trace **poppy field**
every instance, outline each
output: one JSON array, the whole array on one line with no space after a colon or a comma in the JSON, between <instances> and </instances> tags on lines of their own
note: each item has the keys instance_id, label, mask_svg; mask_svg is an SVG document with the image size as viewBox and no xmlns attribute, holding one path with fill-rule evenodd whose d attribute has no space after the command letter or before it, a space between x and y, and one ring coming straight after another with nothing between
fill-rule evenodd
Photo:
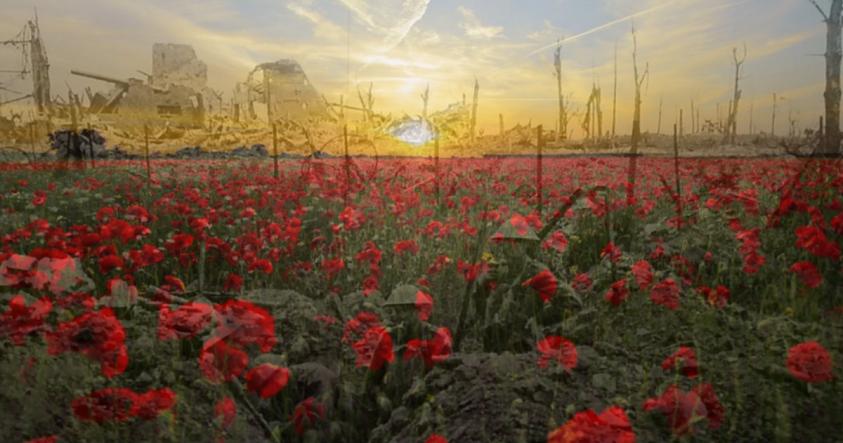
<instances>
[{"instance_id":1,"label":"poppy field","mask_svg":"<svg viewBox=\"0 0 843 443\"><path fill-rule=\"evenodd\" d=\"M99 161L94 165L0 163L0 442L549 442L843 442L843 264L843 169L838 161L819 159L640 158L635 182L628 182L628 159L621 157L545 158L537 181L535 159L286 159L277 166L262 160L154 160L148 170L141 161Z\"/></svg>"}]
</instances>

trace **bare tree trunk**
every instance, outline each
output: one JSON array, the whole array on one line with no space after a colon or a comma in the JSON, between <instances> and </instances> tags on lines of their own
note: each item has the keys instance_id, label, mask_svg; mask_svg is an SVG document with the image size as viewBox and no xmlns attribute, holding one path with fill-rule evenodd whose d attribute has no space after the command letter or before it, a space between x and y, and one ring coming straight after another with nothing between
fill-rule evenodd
<instances>
[{"instance_id":1,"label":"bare tree trunk","mask_svg":"<svg viewBox=\"0 0 843 443\"><path fill-rule=\"evenodd\" d=\"M602 127L603 122L602 99L602 88L598 88L597 91L596 109L595 109L597 120L597 139L602 139L603 135L603 125Z\"/></svg>"},{"instance_id":2,"label":"bare tree trunk","mask_svg":"<svg viewBox=\"0 0 843 443\"><path fill-rule=\"evenodd\" d=\"M744 46L744 51L742 59L738 59L737 48L733 48L733 57L735 68L734 95L732 102L730 104L730 111L727 123L727 132L724 141L727 139L731 144L735 144L737 132L737 119L739 103L743 92L739 89L739 85L741 70L746 59L747 52L745 44Z\"/></svg>"},{"instance_id":3,"label":"bare tree trunk","mask_svg":"<svg viewBox=\"0 0 843 443\"><path fill-rule=\"evenodd\" d=\"M772 114L771 135L773 137L775 137L776 120L777 100L777 94L773 92L773 101Z\"/></svg>"},{"instance_id":4,"label":"bare tree trunk","mask_svg":"<svg viewBox=\"0 0 843 443\"><path fill-rule=\"evenodd\" d=\"M696 112L696 122L697 132L702 132L701 119L700 115L700 111L699 107L697 107Z\"/></svg>"},{"instance_id":5,"label":"bare tree trunk","mask_svg":"<svg viewBox=\"0 0 843 443\"><path fill-rule=\"evenodd\" d=\"M826 68L826 87L824 95L825 103L825 133L822 154L830 155L840 153L840 144L841 140L840 123L841 79L841 58L843 58L843 43L841 43L841 33L843 25L843 0L833 0L831 5L830 12L826 17L827 31Z\"/></svg>"},{"instance_id":6,"label":"bare tree trunk","mask_svg":"<svg viewBox=\"0 0 843 443\"><path fill-rule=\"evenodd\" d=\"M722 121L720 107L720 103L717 103L716 108L717 128L718 131L722 133Z\"/></svg>"},{"instance_id":7,"label":"bare tree trunk","mask_svg":"<svg viewBox=\"0 0 843 443\"><path fill-rule=\"evenodd\" d=\"M479 88L479 83L476 77L475 79L474 92L473 99L471 116L470 131L470 138L473 143L475 141L476 133L477 112L478 108Z\"/></svg>"},{"instance_id":8,"label":"bare tree trunk","mask_svg":"<svg viewBox=\"0 0 843 443\"><path fill-rule=\"evenodd\" d=\"M33 93L32 93L36 106L39 115L45 115L49 116L52 112L49 71L49 63L46 51L40 38L40 31L36 15L35 22L28 22L28 26L30 30L30 62L32 69Z\"/></svg>"},{"instance_id":9,"label":"bare tree trunk","mask_svg":"<svg viewBox=\"0 0 843 443\"><path fill-rule=\"evenodd\" d=\"M614 79L613 98L612 121L612 138L614 139L616 135L617 96L617 85L618 87L617 78L617 41L615 44L614 73Z\"/></svg>"},{"instance_id":10,"label":"bare tree trunk","mask_svg":"<svg viewBox=\"0 0 843 443\"><path fill-rule=\"evenodd\" d=\"M695 101L691 100L691 106L690 110L691 110L690 116L691 128L691 134L692 134L696 133L696 129L694 117L695 115L695 109L694 102Z\"/></svg>"},{"instance_id":11,"label":"bare tree trunk","mask_svg":"<svg viewBox=\"0 0 843 443\"><path fill-rule=\"evenodd\" d=\"M754 128L753 124L754 116L754 103L751 103L750 115L749 124L749 135L754 135Z\"/></svg>"},{"instance_id":12,"label":"bare tree trunk","mask_svg":"<svg viewBox=\"0 0 843 443\"><path fill-rule=\"evenodd\" d=\"M561 42L558 42L554 57L554 66L557 80L558 106L558 129L556 133L556 142L566 139L567 127L567 119L564 102L564 99L562 91L562 76L561 53Z\"/></svg>"},{"instance_id":13,"label":"bare tree trunk","mask_svg":"<svg viewBox=\"0 0 843 443\"><path fill-rule=\"evenodd\" d=\"M657 128L657 135L661 135L662 114L663 108L663 100L664 99L660 98L659 107L658 121Z\"/></svg>"},{"instance_id":14,"label":"bare tree trunk","mask_svg":"<svg viewBox=\"0 0 843 443\"><path fill-rule=\"evenodd\" d=\"M633 45L633 62L635 81L635 93L634 112L632 128L631 149L631 154L628 171L627 201L631 203L635 197L635 186L637 170L637 164L638 146L641 135L641 106L642 102L641 95L641 87L648 76L649 72L649 65L647 64L644 72L640 77L637 62L637 37L634 25L632 29Z\"/></svg>"},{"instance_id":15,"label":"bare tree trunk","mask_svg":"<svg viewBox=\"0 0 843 443\"><path fill-rule=\"evenodd\" d=\"M429 96L430 89L429 82L424 92L421 96L421 97L423 101L423 111L422 115L423 119L427 119L428 112L428 108Z\"/></svg>"}]
</instances>

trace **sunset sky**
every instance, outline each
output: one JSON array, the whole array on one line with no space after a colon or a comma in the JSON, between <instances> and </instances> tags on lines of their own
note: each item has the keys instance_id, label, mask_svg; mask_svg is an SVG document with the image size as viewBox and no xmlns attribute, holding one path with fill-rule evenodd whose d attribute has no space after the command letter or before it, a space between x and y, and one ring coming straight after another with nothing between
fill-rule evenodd
<instances>
[{"instance_id":1,"label":"sunset sky","mask_svg":"<svg viewBox=\"0 0 843 443\"><path fill-rule=\"evenodd\" d=\"M732 47L748 46L739 132L748 131L750 104L754 106L755 129L769 131L773 91L781 96L777 133L786 132L789 110L803 127L814 126L822 111L824 31L820 16L807 0L496 0L206 0L201 2L161 0L15 0L6 3L0 21L0 39L12 38L37 9L50 60L53 93L66 96L67 84L80 93L86 85L101 90L109 85L68 75L73 68L121 78L141 76L135 70L150 71L153 42L190 43L209 68L209 84L229 98L233 88L256 64L288 57L299 61L316 87L332 100L356 90L356 85L374 82L375 111L396 115L421 113L421 93L428 82L431 89L431 110L441 109L471 93L475 75L481 83L479 125L488 132L497 132L498 113L503 113L507 126L531 121L554 128L556 87L553 71L553 42L566 37L563 49L564 89L574 111L582 111L593 81L603 87L604 130L610 129L614 47L618 45L618 133L630 132L633 99L631 15L638 30L640 64L649 63L651 78L645 90L642 129L655 132L660 98L664 100L664 132L681 106L688 114L691 100L701 106L703 119L714 118L717 102L725 116L733 86ZM14 49L0 46L0 69L16 69L21 61ZM0 86L28 93L31 82L0 73ZM0 91L4 99L15 97L11 92ZM579 128L582 116L576 116L573 125Z\"/></svg>"}]
</instances>

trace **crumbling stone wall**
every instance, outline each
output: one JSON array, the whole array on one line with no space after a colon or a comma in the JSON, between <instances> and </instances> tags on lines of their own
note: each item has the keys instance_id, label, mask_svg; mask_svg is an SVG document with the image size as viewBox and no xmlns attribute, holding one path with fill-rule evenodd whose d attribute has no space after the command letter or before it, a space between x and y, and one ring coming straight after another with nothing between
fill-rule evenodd
<instances>
[{"instance_id":1,"label":"crumbling stone wall","mask_svg":"<svg viewBox=\"0 0 843 443\"><path fill-rule=\"evenodd\" d=\"M294 60L285 59L259 65L250 73L246 82L237 84L234 99L237 117L241 119L256 119L269 122L274 120L283 119L301 120L312 117L323 118L328 116L327 108L322 97L316 89L310 82L301 66Z\"/></svg>"},{"instance_id":2,"label":"crumbling stone wall","mask_svg":"<svg viewBox=\"0 0 843 443\"><path fill-rule=\"evenodd\" d=\"M164 89L172 85L187 86L197 91L201 90L207 86L207 67L205 63L198 59L194 50L190 45L165 43L154 43L153 48L153 61L151 85Z\"/></svg>"}]
</instances>

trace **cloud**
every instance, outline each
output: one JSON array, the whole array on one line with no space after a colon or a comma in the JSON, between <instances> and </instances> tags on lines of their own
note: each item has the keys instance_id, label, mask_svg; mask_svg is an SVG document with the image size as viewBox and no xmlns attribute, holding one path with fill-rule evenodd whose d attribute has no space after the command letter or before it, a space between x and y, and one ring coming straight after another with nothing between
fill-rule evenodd
<instances>
[{"instance_id":1,"label":"cloud","mask_svg":"<svg viewBox=\"0 0 843 443\"><path fill-rule=\"evenodd\" d=\"M473 38L484 39L490 39L497 36L503 32L503 27L495 26L486 26L481 23L479 19L473 11L460 5L457 10L463 15L463 22L461 23L461 27L464 31L466 36Z\"/></svg>"},{"instance_id":2,"label":"cloud","mask_svg":"<svg viewBox=\"0 0 843 443\"><path fill-rule=\"evenodd\" d=\"M553 25L549 20L545 19L543 23L542 29L531 32L527 34L526 39L530 41L538 42L542 42L542 43L555 38L560 38L563 34L563 30L558 27Z\"/></svg>"},{"instance_id":3,"label":"cloud","mask_svg":"<svg viewBox=\"0 0 843 443\"><path fill-rule=\"evenodd\" d=\"M388 51L401 43L417 22L423 18L427 11L430 0L340 0L368 30L380 36L382 45L380 51Z\"/></svg>"},{"instance_id":4,"label":"cloud","mask_svg":"<svg viewBox=\"0 0 843 443\"><path fill-rule=\"evenodd\" d=\"M339 40L347 33L343 29L323 16L319 13L300 4L296 3L288 3L287 9L309 22L314 26L314 35L320 37L332 40Z\"/></svg>"}]
</instances>

